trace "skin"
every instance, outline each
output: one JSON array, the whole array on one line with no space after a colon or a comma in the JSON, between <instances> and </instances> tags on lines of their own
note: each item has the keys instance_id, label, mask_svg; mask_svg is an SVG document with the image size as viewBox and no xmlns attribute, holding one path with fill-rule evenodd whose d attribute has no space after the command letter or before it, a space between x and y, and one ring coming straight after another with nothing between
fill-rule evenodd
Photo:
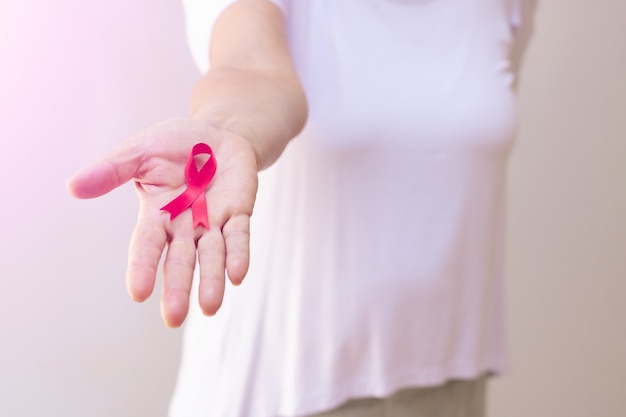
<instances>
[{"instance_id":1,"label":"skin","mask_svg":"<svg viewBox=\"0 0 626 417\"><path fill-rule=\"evenodd\" d=\"M199 303L204 314L213 315L220 309L224 292L226 273L232 284L239 285L247 273L249 262L249 224L256 196L258 171L271 165L280 155L291 138L298 134L306 122L307 112L306 98L293 66L286 39L283 17L279 9L266 0L240 0L222 13L213 30L210 52L211 68L198 82L191 95L189 118L168 120L146 129L123 143L109 155L78 173L68 181L68 190L74 197L82 199L99 197L130 181L134 182L139 202L138 219L130 242L126 280L129 293L134 300L140 302L150 297L154 290L159 261L164 250L161 310L166 326L177 327L183 323L187 314L193 274L197 259L200 266ZM191 210L187 210L172 221L162 207L185 190L184 167L192 146L199 141L212 146L219 168L206 193L210 228L192 228Z\"/></svg>"}]
</instances>

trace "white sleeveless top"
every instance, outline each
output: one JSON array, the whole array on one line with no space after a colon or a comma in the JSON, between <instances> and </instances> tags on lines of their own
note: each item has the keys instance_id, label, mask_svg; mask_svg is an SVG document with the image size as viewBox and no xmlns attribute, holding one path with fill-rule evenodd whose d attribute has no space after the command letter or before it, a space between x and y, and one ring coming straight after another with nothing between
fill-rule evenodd
<instances>
[{"instance_id":1,"label":"white sleeveless top","mask_svg":"<svg viewBox=\"0 0 626 417\"><path fill-rule=\"evenodd\" d=\"M204 318L194 302L186 326L180 375L169 413L173 417L254 417L301 416L334 408L351 397L386 396L402 388L435 385L452 378L473 378L485 373L501 373L506 367L503 297L503 259L506 163L516 122L509 57L517 0L274 0L285 14L293 57L309 100L310 116L303 133L292 141L278 163L260 174L260 189L252 221L251 270L241 287L228 288L222 309L213 318ZM191 48L201 70L207 69L208 43L213 22L233 0L185 0Z\"/></svg>"}]
</instances>

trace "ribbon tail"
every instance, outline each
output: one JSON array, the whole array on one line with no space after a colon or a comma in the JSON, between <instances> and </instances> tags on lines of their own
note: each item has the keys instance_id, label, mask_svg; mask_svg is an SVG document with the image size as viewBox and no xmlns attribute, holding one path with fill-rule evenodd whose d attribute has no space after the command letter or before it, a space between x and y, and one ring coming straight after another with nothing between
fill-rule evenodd
<instances>
[{"instance_id":1,"label":"ribbon tail","mask_svg":"<svg viewBox=\"0 0 626 417\"><path fill-rule=\"evenodd\" d=\"M202 192L202 190L195 190L191 188L188 188L180 195L169 203L160 209L170 212L170 220L174 219L192 204L198 197Z\"/></svg>"},{"instance_id":2,"label":"ribbon tail","mask_svg":"<svg viewBox=\"0 0 626 417\"><path fill-rule=\"evenodd\" d=\"M203 192L191 205L192 211L193 225L194 229L200 225L202 225L210 230L208 218L208 214L206 198Z\"/></svg>"}]
</instances>

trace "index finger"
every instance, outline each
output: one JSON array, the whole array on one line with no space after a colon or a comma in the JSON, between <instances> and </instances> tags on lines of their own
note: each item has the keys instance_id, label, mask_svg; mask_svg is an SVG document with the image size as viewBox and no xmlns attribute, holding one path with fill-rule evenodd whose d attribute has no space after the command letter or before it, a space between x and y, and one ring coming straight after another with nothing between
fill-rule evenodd
<instances>
[{"instance_id":1,"label":"index finger","mask_svg":"<svg viewBox=\"0 0 626 417\"><path fill-rule=\"evenodd\" d=\"M131 238L129 247L127 273L126 278L128 290L133 300L141 302L147 299L152 293L155 283L159 262L167 241L167 234L161 222L157 219L142 216L141 211Z\"/></svg>"}]
</instances>

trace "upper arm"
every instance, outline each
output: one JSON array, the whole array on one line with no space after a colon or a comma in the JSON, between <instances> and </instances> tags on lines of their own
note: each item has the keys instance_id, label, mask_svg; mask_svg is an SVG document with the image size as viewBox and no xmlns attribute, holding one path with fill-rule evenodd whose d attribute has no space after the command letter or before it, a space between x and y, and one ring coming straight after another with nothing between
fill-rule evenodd
<instances>
[{"instance_id":1,"label":"upper arm","mask_svg":"<svg viewBox=\"0 0 626 417\"><path fill-rule=\"evenodd\" d=\"M285 23L281 10L276 4L282 5L282 0L183 0L186 17L187 34L192 55L201 72L205 73L210 67L221 66L232 66L265 67L269 66L290 67L291 61L285 31Z\"/></svg>"},{"instance_id":2,"label":"upper arm","mask_svg":"<svg viewBox=\"0 0 626 417\"><path fill-rule=\"evenodd\" d=\"M209 52L211 66L245 67L249 69L268 70L292 69L292 63L286 35L285 21L281 10L274 4L267 0L240 0L227 7L218 17L212 30Z\"/></svg>"}]
</instances>

